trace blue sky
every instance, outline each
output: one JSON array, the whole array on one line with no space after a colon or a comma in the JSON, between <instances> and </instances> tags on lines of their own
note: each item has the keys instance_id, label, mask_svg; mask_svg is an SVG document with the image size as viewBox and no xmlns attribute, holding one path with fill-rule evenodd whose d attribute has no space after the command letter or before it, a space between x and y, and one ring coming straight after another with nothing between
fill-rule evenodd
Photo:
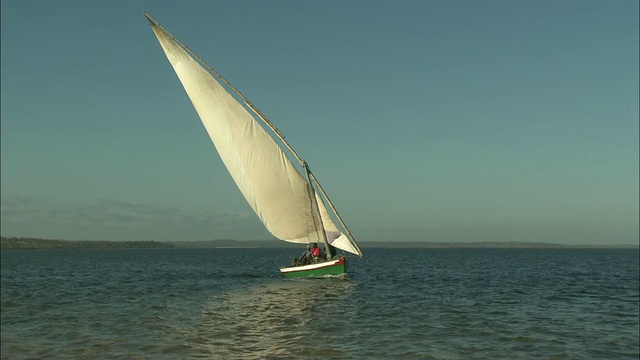
<instances>
[{"instance_id":1,"label":"blue sky","mask_svg":"<svg viewBox=\"0 0 640 360\"><path fill-rule=\"evenodd\" d=\"M76 239L141 240L270 239L231 180L144 17L145 10L242 91L276 124L318 177L362 246L373 241L526 241L574 244L638 244L638 2L630 0L600 1L158 1L42 1L4 0L1 4L2 35L1 158L2 235Z\"/></svg>"}]
</instances>

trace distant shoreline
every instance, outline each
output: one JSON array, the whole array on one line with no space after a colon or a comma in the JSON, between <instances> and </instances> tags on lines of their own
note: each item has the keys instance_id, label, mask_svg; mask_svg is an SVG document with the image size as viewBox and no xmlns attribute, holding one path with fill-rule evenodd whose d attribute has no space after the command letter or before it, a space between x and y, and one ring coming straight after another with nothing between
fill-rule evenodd
<instances>
[{"instance_id":1,"label":"distant shoreline","mask_svg":"<svg viewBox=\"0 0 640 360\"><path fill-rule=\"evenodd\" d=\"M0 249L5 250L11 249L28 250L55 249L103 249L126 248L166 248L173 247L173 244L155 241L102 241L80 240L67 240L53 239L31 238L5 237L0 237Z\"/></svg>"},{"instance_id":2,"label":"distant shoreline","mask_svg":"<svg viewBox=\"0 0 640 360\"><path fill-rule=\"evenodd\" d=\"M98 249L131 248L256 248L300 248L304 244L296 244L273 240L235 240L229 239L198 241L109 241L87 240L69 240L15 237L0 237L0 249L18 249L22 250L37 249ZM547 243L509 242L468 242L462 243L430 242L414 242L370 242L363 244L362 248L422 248L441 249L448 248L457 249L466 248L470 249L493 248L544 249L639 249L638 245L623 244L617 245L571 245Z\"/></svg>"}]
</instances>

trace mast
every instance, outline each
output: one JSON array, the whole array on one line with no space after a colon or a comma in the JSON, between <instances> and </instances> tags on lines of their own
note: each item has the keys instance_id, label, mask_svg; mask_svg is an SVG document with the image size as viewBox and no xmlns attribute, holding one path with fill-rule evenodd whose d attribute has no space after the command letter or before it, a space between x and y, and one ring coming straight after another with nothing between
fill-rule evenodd
<instances>
[{"instance_id":1,"label":"mast","mask_svg":"<svg viewBox=\"0 0 640 360\"><path fill-rule=\"evenodd\" d=\"M358 256L363 257L363 253L351 232L342 219L337 210L321 185L318 181L314 174L309 171L309 175L311 179L313 179L314 183L317 185L320 192L334 213L336 217L339 221L341 225L347 233L347 235L351 241L352 245L354 245L358 252Z\"/></svg>"},{"instance_id":2,"label":"mast","mask_svg":"<svg viewBox=\"0 0 640 360\"><path fill-rule=\"evenodd\" d=\"M314 224L317 230L318 226L322 231L322 241L326 252L329 257L332 258L333 254L330 249L330 246L327 239L326 232L323 225L319 212L319 208L317 203L317 199L315 195L315 190L312 184L311 179L311 173L307 163L305 161L303 165L307 176L307 180L309 185L310 199L311 201L312 211L317 211L319 220L320 220L320 224L316 224L314 220ZM313 218L316 219L315 215Z\"/></svg>"}]
</instances>

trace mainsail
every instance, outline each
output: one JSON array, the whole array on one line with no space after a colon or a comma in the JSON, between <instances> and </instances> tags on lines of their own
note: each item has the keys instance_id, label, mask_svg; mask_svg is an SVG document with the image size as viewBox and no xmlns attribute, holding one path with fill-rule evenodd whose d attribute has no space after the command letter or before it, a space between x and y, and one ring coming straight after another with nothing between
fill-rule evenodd
<instances>
[{"instance_id":1,"label":"mainsail","mask_svg":"<svg viewBox=\"0 0 640 360\"><path fill-rule=\"evenodd\" d=\"M246 107L233 97L212 74L212 72L229 86L231 85L187 48L161 25L145 13L160 44L190 99L227 169L243 195L269 232L276 238L295 243L326 242L340 249L362 256L362 252L330 202L305 163L293 151L278 131L260 112L232 87L245 101ZM274 131L302 164L308 173L304 177L288 158L276 141L257 121L251 111ZM341 232L333 221L322 198L317 194L312 181L320 188L320 193L329 204L347 233Z\"/></svg>"}]
</instances>

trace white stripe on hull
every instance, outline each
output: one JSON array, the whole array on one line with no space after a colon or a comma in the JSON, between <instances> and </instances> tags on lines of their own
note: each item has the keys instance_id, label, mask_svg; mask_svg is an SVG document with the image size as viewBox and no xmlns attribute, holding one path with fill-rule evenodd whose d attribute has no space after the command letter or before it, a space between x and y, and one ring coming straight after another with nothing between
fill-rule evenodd
<instances>
[{"instance_id":1,"label":"white stripe on hull","mask_svg":"<svg viewBox=\"0 0 640 360\"><path fill-rule=\"evenodd\" d=\"M335 265L341 260L337 259L335 260L307 265L292 267L280 268L280 272L283 273L299 271L311 270L318 269Z\"/></svg>"}]
</instances>

